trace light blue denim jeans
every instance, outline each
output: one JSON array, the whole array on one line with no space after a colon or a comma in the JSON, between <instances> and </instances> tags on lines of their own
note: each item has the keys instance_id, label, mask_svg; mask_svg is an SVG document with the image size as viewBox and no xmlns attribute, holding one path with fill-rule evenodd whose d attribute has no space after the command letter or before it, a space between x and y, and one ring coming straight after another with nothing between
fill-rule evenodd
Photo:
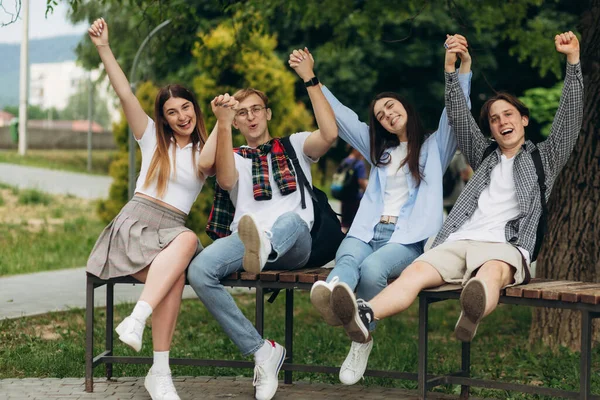
<instances>
[{"instance_id":1,"label":"light blue denim jeans","mask_svg":"<svg viewBox=\"0 0 600 400\"><path fill-rule=\"evenodd\" d=\"M226 333L245 356L255 353L263 345L264 340L259 334L253 324L248 320L237 306L231 294L220 284L220 280L232 273L242 270L242 262L244 251L244 246L237 233L217 240L207 247L191 261L188 271L188 280L200 299L222 327ZM272 235L271 243L273 250L263 270L273 269L292 270L304 267L310 255L312 242L308 225L295 212L288 212L278 218L271 229Z\"/></svg>"},{"instance_id":2,"label":"light blue denim jeans","mask_svg":"<svg viewBox=\"0 0 600 400\"><path fill-rule=\"evenodd\" d=\"M408 245L388 242L394 231L395 224L377 223L373 238L368 244L354 237L346 237L342 242L336 254L336 265L327 278L327 283L337 276L341 282L348 284L351 289L356 291L356 297L369 301L387 286L388 279L398 277L404 269L423 253L424 241Z\"/></svg>"}]
</instances>

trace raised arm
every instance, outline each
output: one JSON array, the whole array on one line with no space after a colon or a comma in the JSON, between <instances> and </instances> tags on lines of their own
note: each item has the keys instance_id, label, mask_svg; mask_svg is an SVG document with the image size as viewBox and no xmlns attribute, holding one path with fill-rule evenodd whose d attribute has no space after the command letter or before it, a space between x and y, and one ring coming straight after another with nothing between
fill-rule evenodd
<instances>
[{"instance_id":1,"label":"raised arm","mask_svg":"<svg viewBox=\"0 0 600 400\"><path fill-rule=\"evenodd\" d=\"M334 143L338 136L338 130L333 110L325 97L319 84L314 84L307 87L307 91L312 104L314 113L318 128L305 140L303 150L306 155L313 159L317 159L326 153ZM314 64L314 60L307 48L304 49L294 50L290 56L289 63L303 81L307 82L316 77L313 70Z\"/></svg>"},{"instance_id":2,"label":"raised arm","mask_svg":"<svg viewBox=\"0 0 600 400\"><path fill-rule=\"evenodd\" d=\"M455 153L457 145L457 138L451 127L449 122L446 108L443 109L438 128L434 134L440 153L440 159L443 170L445 170L451 162ZM458 41L461 45L460 49L464 51L457 53L461 61L458 77L459 84L469 109L471 108L470 96L471 80L472 75L471 70L472 59L468 51L468 44L466 39L461 35L455 35Z\"/></svg>"},{"instance_id":3,"label":"raised arm","mask_svg":"<svg viewBox=\"0 0 600 400\"><path fill-rule=\"evenodd\" d=\"M109 32L108 25L103 18L95 20L88 30L89 35L99 54L111 84L120 100L125 116L134 136L137 140L141 139L148 123L148 117L142 108L138 100L132 92L128 81L113 54L110 48L109 41Z\"/></svg>"},{"instance_id":4,"label":"raised arm","mask_svg":"<svg viewBox=\"0 0 600 400\"><path fill-rule=\"evenodd\" d=\"M215 175L216 169L215 163L216 153L217 140L218 120L201 150L200 156L198 162L198 166L203 175L206 177Z\"/></svg>"},{"instance_id":5,"label":"raised arm","mask_svg":"<svg viewBox=\"0 0 600 400\"><path fill-rule=\"evenodd\" d=\"M216 96L211 103L211 107L213 112L217 118L216 159L216 172L218 185L229 192L236 185L238 178L238 173L235 164L232 139L232 123L235 116L235 109L240 103L228 94Z\"/></svg>"},{"instance_id":6,"label":"raised arm","mask_svg":"<svg viewBox=\"0 0 600 400\"><path fill-rule=\"evenodd\" d=\"M538 145L541 149L545 148L548 154L548 165L557 173L566 163L575 145L582 125L583 107L583 79L580 62L580 52L579 41L572 31L555 36L555 46L557 51L567 56L567 64L564 85L557 112L553 121L548 139Z\"/></svg>"},{"instance_id":7,"label":"raised arm","mask_svg":"<svg viewBox=\"0 0 600 400\"><path fill-rule=\"evenodd\" d=\"M482 133L471 114L469 105L460 84L455 65L459 54L468 53L466 39L460 35L448 35L445 45L446 49L445 64L445 102L449 125L451 126L458 142L458 146L473 169L478 167L482 156L489 143L489 142Z\"/></svg>"}]
</instances>

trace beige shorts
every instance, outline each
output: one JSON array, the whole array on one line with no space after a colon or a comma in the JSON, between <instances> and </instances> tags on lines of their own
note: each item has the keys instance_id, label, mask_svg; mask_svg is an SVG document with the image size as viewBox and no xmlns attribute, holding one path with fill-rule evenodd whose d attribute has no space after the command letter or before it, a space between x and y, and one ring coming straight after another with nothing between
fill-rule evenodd
<instances>
[{"instance_id":1,"label":"beige shorts","mask_svg":"<svg viewBox=\"0 0 600 400\"><path fill-rule=\"evenodd\" d=\"M497 260L505 262L515 268L514 282L506 286L511 286L520 284L530 280L529 270L521 253L517 248L507 243L499 243L465 240L458 240L444 243L426 252L414 261L423 261L433 266L440 274L445 282L464 285L472 277L474 272L486 262L492 260Z\"/></svg>"}]
</instances>

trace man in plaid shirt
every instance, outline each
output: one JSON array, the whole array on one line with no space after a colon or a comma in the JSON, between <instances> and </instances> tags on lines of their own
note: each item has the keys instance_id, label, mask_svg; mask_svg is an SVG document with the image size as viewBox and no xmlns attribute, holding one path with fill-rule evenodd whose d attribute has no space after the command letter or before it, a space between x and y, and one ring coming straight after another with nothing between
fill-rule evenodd
<instances>
[{"instance_id":1,"label":"man in plaid shirt","mask_svg":"<svg viewBox=\"0 0 600 400\"><path fill-rule=\"evenodd\" d=\"M311 230L314 220L313 206L310 195L298 182L299 171L295 170L282 142L270 136L268 124L272 116L267 97L263 92L253 89L243 89L231 96L227 94L218 96L210 103L218 121L217 133L216 168L217 181L234 207L232 220L226 220L225 216L231 208L216 204L211 215L214 231L219 238L193 259L189 267L188 279L200 299L244 355L253 355L255 363L254 375L255 397L260 400L272 399L278 386L278 374L285 357L285 348L270 340L265 340L237 306L231 295L220 282L223 278L242 269L257 274L264 269L295 269L303 267L307 262L311 253ZM295 62L290 64L306 84L319 129L313 132L301 132L290 135L289 142L297 156L299 166L312 187L310 165L327 152L339 135L333 111L322 91L314 74L312 57L305 50L294 50ZM234 150L232 144L232 125L240 131L248 145ZM306 207L302 207L301 190L305 190Z\"/></svg>"},{"instance_id":2,"label":"man in plaid shirt","mask_svg":"<svg viewBox=\"0 0 600 400\"><path fill-rule=\"evenodd\" d=\"M455 328L455 334L460 341L470 342L473 338L480 320L496 308L501 288L522 283L529 279L529 264L534 252L538 225L542 211L540 187L532 153L538 151L544 171L546 191L543 195L548 198L556 177L567 161L575 144L582 124L583 104L583 80L579 58L579 41L571 31L555 36L555 49L567 56L566 76L559 106L548 139L537 146L525 139L525 129L529 121L529 111L515 96L501 92L484 104L480 117L481 127L490 131L497 147L484 158L485 151L493 141L485 137L471 115L459 86L455 64L457 57L468 51L465 38L460 35L448 36L445 44L446 50L445 70L446 82L445 98L448 117L457 137L459 147L474 170L474 175L464 189L436 238L432 248L407 267L398 279L368 303L361 300L356 300L344 290L333 290L332 300L336 314L353 313L353 322L345 328L349 331L362 330L365 342L369 339L368 326L373 321L402 312L412 304L421 290L439 286L445 283L459 283L464 285L460 300L462 311Z\"/></svg>"}]
</instances>

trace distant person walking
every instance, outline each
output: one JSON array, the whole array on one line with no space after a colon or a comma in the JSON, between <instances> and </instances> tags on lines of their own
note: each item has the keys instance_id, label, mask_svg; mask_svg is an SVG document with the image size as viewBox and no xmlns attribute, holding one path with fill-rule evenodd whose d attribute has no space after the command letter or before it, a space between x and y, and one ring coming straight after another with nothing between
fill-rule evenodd
<instances>
[{"instance_id":1,"label":"distant person walking","mask_svg":"<svg viewBox=\"0 0 600 400\"><path fill-rule=\"evenodd\" d=\"M216 144L212 141L206 142L206 134L202 113L191 91L179 85L168 85L160 90L155 100L154 121L146 115L110 49L107 22L98 18L87 31L99 54L110 81L121 102L128 123L141 149L142 162L134 196L102 232L91 253L87 265L87 272L104 279L130 275L145 284L141 295L131 314L116 327L119 339L137 351L141 349L146 320L153 312L152 327L154 362L145 380L145 386L153 400L175 400L179 399L171 378L169 363L169 352L185 283L185 271L192 257L200 252L201 246L195 233L184 226L186 218L204 183L206 176L212 174Z\"/></svg>"},{"instance_id":2,"label":"distant person walking","mask_svg":"<svg viewBox=\"0 0 600 400\"><path fill-rule=\"evenodd\" d=\"M349 229L359 208L360 201L368 185L367 170L366 163L364 157L359 151L348 146L351 148L351 152L341 163L333 177L331 188L332 196L341 201L341 222L342 230L345 234Z\"/></svg>"}]
</instances>

